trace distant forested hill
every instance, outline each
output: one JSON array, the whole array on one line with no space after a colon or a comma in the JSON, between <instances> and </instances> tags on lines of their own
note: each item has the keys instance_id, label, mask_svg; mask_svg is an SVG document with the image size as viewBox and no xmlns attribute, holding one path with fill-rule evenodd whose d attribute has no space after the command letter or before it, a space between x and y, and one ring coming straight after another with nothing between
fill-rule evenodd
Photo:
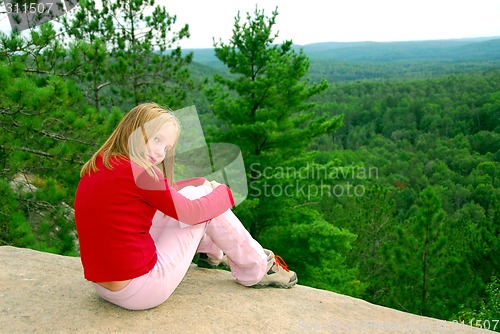
<instances>
[{"instance_id":1,"label":"distant forested hill","mask_svg":"<svg viewBox=\"0 0 500 334\"><path fill-rule=\"evenodd\" d=\"M323 43L306 45L302 47L304 51L311 60L328 60L373 61L386 62L391 61L433 59L461 61L468 60L500 60L500 37L489 39L482 38L474 39L444 40L422 41L394 42L368 42L346 43Z\"/></svg>"},{"instance_id":2,"label":"distant forested hill","mask_svg":"<svg viewBox=\"0 0 500 334\"><path fill-rule=\"evenodd\" d=\"M395 42L353 42L349 43L333 42L311 44L302 46L296 45L297 50L302 49L311 61L309 75L312 81L318 81L324 78L330 82L341 82L368 79L428 77L445 74L457 74L473 71L495 69L500 68L500 37L485 38L421 41ZM187 49L186 52L192 51L194 55L194 62L208 67L212 71L226 71L215 56L213 49Z\"/></svg>"}]
</instances>

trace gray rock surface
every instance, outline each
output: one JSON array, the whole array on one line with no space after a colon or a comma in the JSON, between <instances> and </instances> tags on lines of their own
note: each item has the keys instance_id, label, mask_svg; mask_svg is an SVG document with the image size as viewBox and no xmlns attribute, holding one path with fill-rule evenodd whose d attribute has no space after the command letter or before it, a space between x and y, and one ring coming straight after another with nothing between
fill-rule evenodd
<instances>
[{"instance_id":1,"label":"gray rock surface","mask_svg":"<svg viewBox=\"0 0 500 334\"><path fill-rule=\"evenodd\" d=\"M130 311L122 309L98 298L89 282L84 281L80 259L5 246L0 248L0 333L306 333L486 333L487 331L468 326L410 314L371 304L365 301L322 290L299 285L291 289L253 289L238 285L228 271L202 269L192 266L184 280L169 299L157 308L145 311Z\"/></svg>"}]
</instances>

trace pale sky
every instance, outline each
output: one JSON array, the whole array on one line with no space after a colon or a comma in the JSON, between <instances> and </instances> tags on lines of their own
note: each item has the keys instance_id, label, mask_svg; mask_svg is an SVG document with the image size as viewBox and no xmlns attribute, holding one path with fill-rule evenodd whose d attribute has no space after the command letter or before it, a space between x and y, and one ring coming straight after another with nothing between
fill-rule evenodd
<instances>
[{"instance_id":1,"label":"pale sky","mask_svg":"<svg viewBox=\"0 0 500 334\"><path fill-rule=\"evenodd\" d=\"M445 39L500 36L500 0L325 0L187 0L159 0L171 15L177 15L177 22L181 24L189 23L191 37L180 44L183 48L213 48L212 38L228 42L232 34L234 19L239 9L244 20L247 12L254 13L256 4L258 8L265 10L266 15L271 15L272 10L278 7L277 21L275 26L280 36L278 42L291 39L294 43L302 45L319 42L390 41Z\"/></svg>"},{"instance_id":2,"label":"pale sky","mask_svg":"<svg viewBox=\"0 0 500 334\"><path fill-rule=\"evenodd\" d=\"M296 44L302 45L320 42L390 41L445 39L500 36L500 0L324 0L156 0L156 4L164 5L169 13L177 16L177 24L174 28L175 32L184 24L189 24L191 37L180 42L182 48L213 48L213 38L227 43L232 34L235 17L239 10L244 21L247 12L254 13L256 6L268 16L277 7L279 12L275 27L280 37L274 42L279 43L285 40L291 40ZM0 32L10 32L10 26L5 14L0 14Z\"/></svg>"}]
</instances>

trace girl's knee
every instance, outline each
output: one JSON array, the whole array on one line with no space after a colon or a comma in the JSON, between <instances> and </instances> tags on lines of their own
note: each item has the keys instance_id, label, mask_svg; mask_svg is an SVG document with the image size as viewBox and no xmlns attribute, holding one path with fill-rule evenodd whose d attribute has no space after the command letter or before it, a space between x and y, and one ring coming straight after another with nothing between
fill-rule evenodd
<instances>
[{"instance_id":1,"label":"girl's knee","mask_svg":"<svg viewBox=\"0 0 500 334\"><path fill-rule=\"evenodd\" d=\"M180 190L179 193L186 197L187 198L192 200L195 199L202 197L208 194L214 190L209 186L205 185L201 185L199 186L188 186Z\"/></svg>"}]
</instances>

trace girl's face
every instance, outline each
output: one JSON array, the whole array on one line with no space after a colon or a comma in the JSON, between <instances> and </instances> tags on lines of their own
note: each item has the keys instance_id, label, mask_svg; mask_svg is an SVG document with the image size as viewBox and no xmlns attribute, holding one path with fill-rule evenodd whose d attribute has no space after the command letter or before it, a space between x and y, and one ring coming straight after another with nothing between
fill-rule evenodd
<instances>
[{"instance_id":1,"label":"girl's face","mask_svg":"<svg viewBox=\"0 0 500 334\"><path fill-rule=\"evenodd\" d=\"M152 164L156 165L160 164L164 159L167 152L173 149L177 139L178 133L177 127L173 124L167 123L161 127L159 132L149 139L147 146L147 158Z\"/></svg>"}]
</instances>

